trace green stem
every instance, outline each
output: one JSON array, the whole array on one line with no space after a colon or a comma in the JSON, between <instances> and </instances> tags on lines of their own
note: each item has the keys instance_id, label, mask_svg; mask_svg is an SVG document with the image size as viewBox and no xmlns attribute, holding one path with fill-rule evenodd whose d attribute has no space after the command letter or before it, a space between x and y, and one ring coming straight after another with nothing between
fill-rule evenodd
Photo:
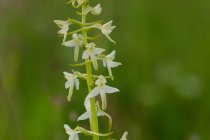
<instances>
[{"instance_id":1,"label":"green stem","mask_svg":"<svg viewBox=\"0 0 210 140\"><path fill-rule=\"evenodd\" d=\"M98 120L96 107L95 102L95 98L91 98L90 100L91 108L91 115L90 120L91 130L96 133L100 132L99 131L98 124ZM88 91L90 92L92 89L93 81L92 76L92 72L91 63L86 63L87 80ZM87 32L86 30L82 30L83 41L86 46L87 43ZM84 15L82 15L82 25L85 26L86 24L86 16ZM93 140L99 140L99 136L95 135L93 135ZM82 14L85 8L86 8L86 4L83 4L82 9ZM90 60L88 59L84 61L88 62Z\"/></svg>"}]
</instances>

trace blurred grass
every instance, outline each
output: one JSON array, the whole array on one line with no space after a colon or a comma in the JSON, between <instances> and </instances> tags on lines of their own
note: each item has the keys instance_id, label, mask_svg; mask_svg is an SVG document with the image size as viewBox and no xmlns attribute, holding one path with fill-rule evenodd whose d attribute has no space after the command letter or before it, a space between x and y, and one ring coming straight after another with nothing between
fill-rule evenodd
<instances>
[{"instance_id":1,"label":"blurred grass","mask_svg":"<svg viewBox=\"0 0 210 140\"><path fill-rule=\"evenodd\" d=\"M122 0L106 0L101 2L104 7L102 17L108 20L113 19L117 29L113 32L112 37L119 43L114 47L104 39L100 39L100 43L111 51L113 49L117 49L117 59L123 63L123 66L114 70L116 80L110 84L115 86L122 90L120 93L107 98L109 102L108 111L113 117L116 136L120 136L124 130L129 130L129 140L210 140L210 106L210 97L209 93L210 89L210 76L209 72L210 48L210 1L206 0L194 1L184 0L134 0L130 1ZM76 92L71 103L65 101L67 92L64 88L64 84L63 71L70 71L68 64L72 62L72 50L60 46L61 38L56 37L57 28L52 21L55 19L64 19L68 17L75 17L73 9L67 5L65 5L66 1L16 0L0 0L0 7L0 121L0 140L44 140L48 139L59 140L67 139L63 129L63 124L68 123L75 126L75 118L84 111L83 102L87 89L83 88L80 92ZM102 126L107 127L104 120ZM96 4L97 0L92 1ZM82 83L81 87L86 85Z\"/></svg>"}]
</instances>

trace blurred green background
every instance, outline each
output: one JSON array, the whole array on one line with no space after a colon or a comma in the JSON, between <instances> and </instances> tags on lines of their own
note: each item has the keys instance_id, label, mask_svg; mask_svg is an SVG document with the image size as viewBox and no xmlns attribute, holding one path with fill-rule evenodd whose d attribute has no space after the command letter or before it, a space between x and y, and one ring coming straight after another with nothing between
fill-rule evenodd
<instances>
[{"instance_id":1,"label":"blurred green background","mask_svg":"<svg viewBox=\"0 0 210 140\"><path fill-rule=\"evenodd\" d=\"M117 27L113 32L112 36L118 43L115 47L104 38L97 42L110 51L116 48L117 52L117 60L123 63L121 67L114 69L115 81L110 83L122 91L118 94L113 94L108 97L108 112L113 116L115 136L119 138L126 129L129 133L129 140L210 140L210 46L210 0L129 0L99 0L103 7L103 13L101 19L112 20ZM62 39L57 36L58 27L53 22L54 19L66 19L69 17L76 17L73 8L66 4L66 0L0 0L0 140L66 140L67 136L64 131L63 124L67 123L72 126L76 126L75 119L84 112L83 101L87 92L84 82L80 91L76 91L71 102L67 104L66 97L68 91L64 89L65 80L62 72L71 70L68 64L73 63L72 50L61 46ZM103 128L106 128L106 120L101 120ZM95 5L97 0L90 1ZM79 125L87 125L80 121ZM104 69L99 72L108 72Z\"/></svg>"}]
</instances>

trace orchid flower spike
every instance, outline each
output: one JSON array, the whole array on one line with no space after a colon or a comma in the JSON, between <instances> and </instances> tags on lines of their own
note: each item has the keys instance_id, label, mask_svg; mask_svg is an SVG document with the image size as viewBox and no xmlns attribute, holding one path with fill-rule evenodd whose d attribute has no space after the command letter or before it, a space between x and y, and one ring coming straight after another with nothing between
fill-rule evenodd
<instances>
[{"instance_id":1,"label":"orchid flower spike","mask_svg":"<svg viewBox=\"0 0 210 140\"><path fill-rule=\"evenodd\" d=\"M95 43L91 42L93 43L90 43L85 46L86 48L87 49L83 52L82 59L89 59L90 58L92 62L95 69L97 70L98 69L97 58L96 60L96 55L98 55L105 51L105 49L99 48L94 47L96 46Z\"/></svg>"},{"instance_id":2,"label":"orchid flower spike","mask_svg":"<svg viewBox=\"0 0 210 140\"><path fill-rule=\"evenodd\" d=\"M80 116L79 117L77 121L89 119L91 118L91 107L89 99L86 99L84 103L86 110L87 111ZM103 111L101 110L98 102L96 102L97 114L98 118L100 116L104 116L105 115Z\"/></svg>"},{"instance_id":3,"label":"orchid flower spike","mask_svg":"<svg viewBox=\"0 0 210 140\"><path fill-rule=\"evenodd\" d=\"M67 97L68 101L71 101L71 98L73 93L74 85L78 91L79 89L79 82L78 75L75 71L73 74L65 72L63 72L64 74L64 76L66 79L67 80L65 84L65 88L68 89L69 87L69 92Z\"/></svg>"},{"instance_id":4,"label":"orchid flower spike","mask_svg":"<svg viewBox=\"0 0 210 140\"><path fill-rule=\"evenodd\" d=\"M71 47L75 47L74 52L74 60L77 61L78 61L79 52L79 48L81 47L83 43L82 36L81 34L74 33L72 36L72 40L68 41L63 43L64 46Z\"/></svg>"},{"instance_id":5,"label":"orchid flower spike","mask_svg":"<svg viewBox=\"0 0 210 140\"><path fill-rule=\"evenodd\" d=\"M111 68L114 68L120 65L123 65L121 63L113 61L115 58L116 51L114 50L109 54L104 57L106 58L102 58L103 62L103 66L106 67L107 67L110 77L113 78L112 72Z\"/></svg>"},{"instance_id":6,"label":"orchid flower spike","mask_svg":"<svg viewBox=\"0 0 210 140\"><path fill-rule=\"evenodd\" d=\"M101 75L100 75L98 79L95 82L96 87L88 94L86 98L90 99L91 98L95 97L100 94L102 102L102 109L105 110L106 110L107 104L106 94L110 94L112 93L119 92L119 89L112 87L106 85L107 82L105 77Z\"/></svg>"},{"instance_id":7,"label":"orchid flower spike","mask_svg":"<svg viewBox=\"0 0 210 140\"><path fill-rule=\"evenodd\" d=\"M67 35L68 29L69 31L69 25L72 24L67 21L59 20L54 20L54 22L59 26L57 27L61 28L58 32L58 34L60 34L64 36L63 38L63 42L65 42Z\"/></svg>"},{"instance_id":8,"label":"orchid flower spike","mask_svg":"<svg viewBox=\"0 0 210 140\"><path fill-rule=\"evenodd\" d=\"M79 138L78 134L82 132L78 131L75 131L71 129L69 125L65 124L64 123L64 127L66 131L66 132L69 136L69 140L79 140Z\"/></svg>"}]
</instances>

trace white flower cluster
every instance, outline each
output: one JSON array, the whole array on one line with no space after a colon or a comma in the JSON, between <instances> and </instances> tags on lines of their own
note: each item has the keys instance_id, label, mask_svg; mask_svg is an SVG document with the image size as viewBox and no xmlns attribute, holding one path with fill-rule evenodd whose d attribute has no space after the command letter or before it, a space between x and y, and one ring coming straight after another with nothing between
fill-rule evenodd
<instances>
[{"instance_id":1,"label":"white flower cluster","mask_svg":"<svg viewBox=\"0 0 210 140\"><path fill-rule=\"evenodd\" d=\"M89 73L81 74L83 73L73 71L72 73L64 72L64 76L66 80L65 88L70 90L69 91L67 98L68 101L71 101L74 89L75 87L78 91L79 89L80 78L88 82L90 76L92 81L95 81L95 87L92 87L85 99L84 103L85 109L86 107L86 112L79 116L78 121L89 119L91 120L92 114L93 112L90 100L95 99L96 96L100 95L102 107L101 109L99 103L100 102L96 101L94 106L97 117L101 116L105 116L109 118L110 128L112 125L112 121L110 116L104 111L107 107L107 99L106 95L109 94L119 92L119 89L106 85L107 81L107 77L113 79L112 69L122 64L114 61L116 52L115 50L108 54L107 55L103 54L105 51L105 49L96 47L94 40L94 36L92 40L87 38L92 38L87 35L87 31L94 29L99 29L104 36L110 41L114 43L116 42L110 37L110 35L116 26L112 26L113 21L112 20L104 24L99 23L101 22L84 23L84 21L81 22L73 19L69 19L67 20L54 20L60 29L58 32L59 35L63 36L63 40L62 45L68 47L74 48L74 59L76 63L79 59L80 54L81 52L81 60L84 60L84 63L80 63L75 65L86 65L86 71L87 69L87 64L91 63L94 69L97 70L99 66L98 61L102 62L103 66L107 68L109 76L98 75L93 75ZM69 4L72 4L73 7L76 8L82 7L82 13L77 13L84 18L89 14L96 15L100 15L102 11L101 4L98 4L92 8L89 4L88 0L70 0ZM78 134L81 133L100 136L106 136L106 134L101 134L97 132L85 131L85 129L80 130L76 129L72 129L67 125L65 123L64 127L66 132L69 136L69 140L79 140ZM80 25L80 29L70 32L69 29L72 24ZM122 140L127 140L127 131L121 139ZM67 40L70 35L71 39Z\"/></svg>"}]
</instances>

